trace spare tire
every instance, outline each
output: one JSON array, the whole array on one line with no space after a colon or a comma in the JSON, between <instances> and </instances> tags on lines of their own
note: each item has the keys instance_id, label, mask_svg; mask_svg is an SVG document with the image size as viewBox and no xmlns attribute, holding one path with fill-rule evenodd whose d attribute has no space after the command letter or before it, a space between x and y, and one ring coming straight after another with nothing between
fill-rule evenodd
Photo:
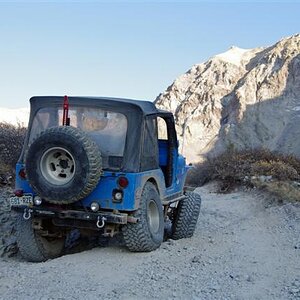
<instances>
[{"instance_id":1,"label":"spare tire","mask_svg":"<svg viewBox=\"0 0 300 300\"><path fill-rule=\"evenodd\" d=\"M42 132L31 144L28 149L25 160L25 167L28 180L34 191L45 200L51 203L60 204L67 204L75 202L87 196L96 186L99 181L102 171L102 162L100 150L94 141L84 132L77 128L69 126L62 126L50 128Z\"/></svg>"}]
</instances>

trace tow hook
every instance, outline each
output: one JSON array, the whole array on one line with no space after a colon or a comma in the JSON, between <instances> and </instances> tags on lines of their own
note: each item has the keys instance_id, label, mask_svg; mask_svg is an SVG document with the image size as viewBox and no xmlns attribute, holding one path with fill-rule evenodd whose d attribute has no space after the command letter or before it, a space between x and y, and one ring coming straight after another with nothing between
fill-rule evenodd
<instances>
[{"instance_id":1,"label":"tow hook","mask_svg":"<svg viewBox=\"0 0 300 300\"><path fill-rule=\"evenodd\" d=\"M99 229L104 227L105 223L105 221L108 220L104 217L101 218L101 220L100 220L100 216L98 216L96 225ZM100 226L100 221L101 221L101 225Z\"/></svg>"},{"instance_id":2,"label":"tow hook","mask_svg":"<svg viewBox=\"0 0 300 300\"><path fill-rule=\"evenodd\" d=\"M29 220L31 217L31 213L34 211L31 209L25 208L24 211L23 216L24 220Z\"/></svg>"}]
</instances>

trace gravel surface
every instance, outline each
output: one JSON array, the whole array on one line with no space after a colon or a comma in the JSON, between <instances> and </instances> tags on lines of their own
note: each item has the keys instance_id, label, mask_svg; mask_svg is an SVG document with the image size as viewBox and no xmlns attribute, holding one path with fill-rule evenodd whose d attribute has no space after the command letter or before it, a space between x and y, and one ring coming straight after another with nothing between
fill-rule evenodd
<instances>
[{"instance_id":1,"label":"gravel surface","mask_svg":"<svg viewBox=\"0 0 300 300\"><path fill-rule=\"evenodd\" d=\"M264 197L251 192L240 191L224 195L213 193L214 187L209 185L197 189L203 198L202 210L194 238L176 241L168 240L156 251L149 253L130 253L121 245L113 245L68 255L42 263L28 263L17 257L1 257L0 262L0 299L7 299L206 299L300 299L300 204L270 205Z\"/></svg>"},{"instance_id":2,"label":"gravel surface","mask_svg":"<svg viewBox=\"0 0 300 300\"><path fill-rule=\"evenodd\" d=\"M10 210L10 206L8 200L13 191L11 187L7 186L1 186L0 189L0 257L10 257L16 254L18 250L16 240L14 227L15 221L15 215L11 214Z\"/></svg>"}]
</instances>

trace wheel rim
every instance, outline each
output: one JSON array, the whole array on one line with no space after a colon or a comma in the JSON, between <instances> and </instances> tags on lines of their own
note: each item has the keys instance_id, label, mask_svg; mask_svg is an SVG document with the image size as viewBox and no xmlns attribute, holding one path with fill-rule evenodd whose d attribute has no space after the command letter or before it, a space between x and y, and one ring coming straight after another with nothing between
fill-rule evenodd
<instances>
[{"instance_id":1,"label":"wheel rim","mask_svg":"<svg viewBox=\"0 0 300 300\"><path fill-rule=\"evenodd\" d=\"M72 180L75 174L75 169L76 165L73 157L70 152L63 148L59 147L54 147L47 150L43 155L40 162L40 169L43 176L48 182L54 185L58 185L58 186L66 184Z\"/></svg>"},{"instance_id":2,"label":"wheel rim","mask_svg":"<svg viewBox=\"0 0 300 300\"><path fill-rule=\"evenodd\" d=\"M158 207L155 201L154 200L150 200L148 206L148 221L151 232L158 232L160 223L159 212Z\"/></svg>"}]
</instances>

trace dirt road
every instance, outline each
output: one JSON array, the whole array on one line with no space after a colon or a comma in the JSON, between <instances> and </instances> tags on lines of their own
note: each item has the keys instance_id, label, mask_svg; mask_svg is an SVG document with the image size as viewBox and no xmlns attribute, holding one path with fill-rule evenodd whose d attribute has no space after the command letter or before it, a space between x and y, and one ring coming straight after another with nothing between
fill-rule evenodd
<instances>
[{"instance_id":1,"label":"dirt road","mask_svg":"<svg viewBox=\"0 0 300 300\"><path fill-rule=\"evenodd\" d=\"M159 299L300 299L300 206L288 204L282 206L274 205L266 207L267 200L250 192L237 192L226 195L212 193L212 185L197 189L203 199L202 210L195 235L190 239L164 242L160 249L151 253L130 253L122 246L113 246L102 248L95 248L91 250L66 256L43 263L27 263L18 258L0 258L0 299L7 299Z\"/></svg>"}]
</instances>

